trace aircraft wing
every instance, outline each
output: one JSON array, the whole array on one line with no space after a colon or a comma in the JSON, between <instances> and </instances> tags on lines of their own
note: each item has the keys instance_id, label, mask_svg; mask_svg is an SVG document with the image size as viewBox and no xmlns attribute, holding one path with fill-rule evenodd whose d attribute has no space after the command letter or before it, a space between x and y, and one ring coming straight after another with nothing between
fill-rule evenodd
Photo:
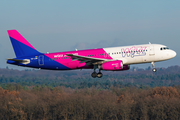
<instances>
[{"instance_id":1,"label":"aircraft wing","mask_svg":"<svg viewBox=\"0 0 180 120\"><path fill-rule=\"evenodd\" d=\"M98 64L110 61L113 61L111 59L107 59L97 58L84 56L72 54L66 54L66 55L71 57L73 61L75 60L82 61L80 63L86 62L84 63Z\"/></svg>"}]
</instances>

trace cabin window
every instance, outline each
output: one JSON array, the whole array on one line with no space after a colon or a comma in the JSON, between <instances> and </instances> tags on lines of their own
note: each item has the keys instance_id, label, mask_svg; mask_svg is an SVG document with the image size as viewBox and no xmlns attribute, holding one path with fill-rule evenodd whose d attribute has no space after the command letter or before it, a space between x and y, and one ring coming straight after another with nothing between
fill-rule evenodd
<instances>
[{"instance_id":1,"label":"cabin window","mask_svg":"<svg viewBox=\"0 0 180 120\"><path fill-rule=\"evenodd\" d=\"M164 47L160 48L160 50L166 50L170 48L167 47Z\"/></svg>"}]
</instances>

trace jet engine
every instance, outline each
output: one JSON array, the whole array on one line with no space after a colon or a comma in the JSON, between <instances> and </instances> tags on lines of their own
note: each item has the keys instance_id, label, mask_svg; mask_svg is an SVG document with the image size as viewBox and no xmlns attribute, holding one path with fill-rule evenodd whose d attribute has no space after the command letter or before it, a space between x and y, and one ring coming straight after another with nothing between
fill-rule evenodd
<instances>
[{"instance_id":1,"label":"jet engine","mask_svg":"<svg viewBox=\"0 0 180 120\"><path fill-rule=\"evenodd\" d=\"M119 70L123 69L123 64L121 60L116 60L118 61L114 61L106 62L98 66L99 69L102 70Z\"/></svg>"},{"instance_id":2,"label":"jet engine","mask_svg":"<svg viewBox=\"0 0 180 120\"><path fill-rule=\"evenodd\" d=\"M121 60L118 60L114 61L106 62L100 65L98 65L99 70L107 70L118 71L125 70L129 70L130 66L129 68L129 65L123 65L123 62Z\"/></svg>"}]
</instances>

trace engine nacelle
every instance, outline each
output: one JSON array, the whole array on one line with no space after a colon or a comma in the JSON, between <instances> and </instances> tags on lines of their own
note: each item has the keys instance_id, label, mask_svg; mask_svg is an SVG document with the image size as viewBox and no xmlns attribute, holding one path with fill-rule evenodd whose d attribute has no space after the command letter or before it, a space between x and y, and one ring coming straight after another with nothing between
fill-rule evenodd
<instances>
[{"instance_id":1,"label":"engine nacelle","mask_svg":"<svg viewBox=\"0 0 180 120\"><path fill-rule=\"evenodd\" d=\"M107 70L118 71L129 70L130 68L130 66L128 65L123 65L123 62L120 60L116 60L118 61L112 61L104 63L100 65L98 65L98 68L101 70Z\"/></svg>"},{"instance_id":2,"label":"engine nacelle","mask_svg":"<svg viewBox=\"0 0 180 120\"><path fill-rule=\"evenodd\" d=\"M114 61L106 62L100 65L98 65L98 68L101 70L122 70L123 68L123 64L121 60L116 60L118 61Z\"/></svg>"},{"instance_id":3,"label":"engine nacelle","mask_svg":"<svg viewBox=\"0 0 180 120\"><path fill-rule=\"evenodd\" d=\"M123 69L121 69L121 71L125 70L129 70L130 69L130 65L123 65Z\"/></svg>"}]
</instances>

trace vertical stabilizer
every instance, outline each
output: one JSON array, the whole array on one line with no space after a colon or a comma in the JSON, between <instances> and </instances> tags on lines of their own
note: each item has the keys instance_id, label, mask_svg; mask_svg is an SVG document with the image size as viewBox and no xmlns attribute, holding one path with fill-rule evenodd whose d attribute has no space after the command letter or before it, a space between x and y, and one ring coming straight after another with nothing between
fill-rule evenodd
<instances>
[{"instance_id":1,"label":"vertical stabilizer","mask_svg":"<svg viewBox=\"0 0 180 120\"><path fill-rule=\"evenodd\" d=\"M14 51L16 55L16 57L21 57L25 56L36 55L40 53L25 39L17 30L9 30L6 32L8 32L12 45L14 49Z\"/></svg>"}]
</instances>

